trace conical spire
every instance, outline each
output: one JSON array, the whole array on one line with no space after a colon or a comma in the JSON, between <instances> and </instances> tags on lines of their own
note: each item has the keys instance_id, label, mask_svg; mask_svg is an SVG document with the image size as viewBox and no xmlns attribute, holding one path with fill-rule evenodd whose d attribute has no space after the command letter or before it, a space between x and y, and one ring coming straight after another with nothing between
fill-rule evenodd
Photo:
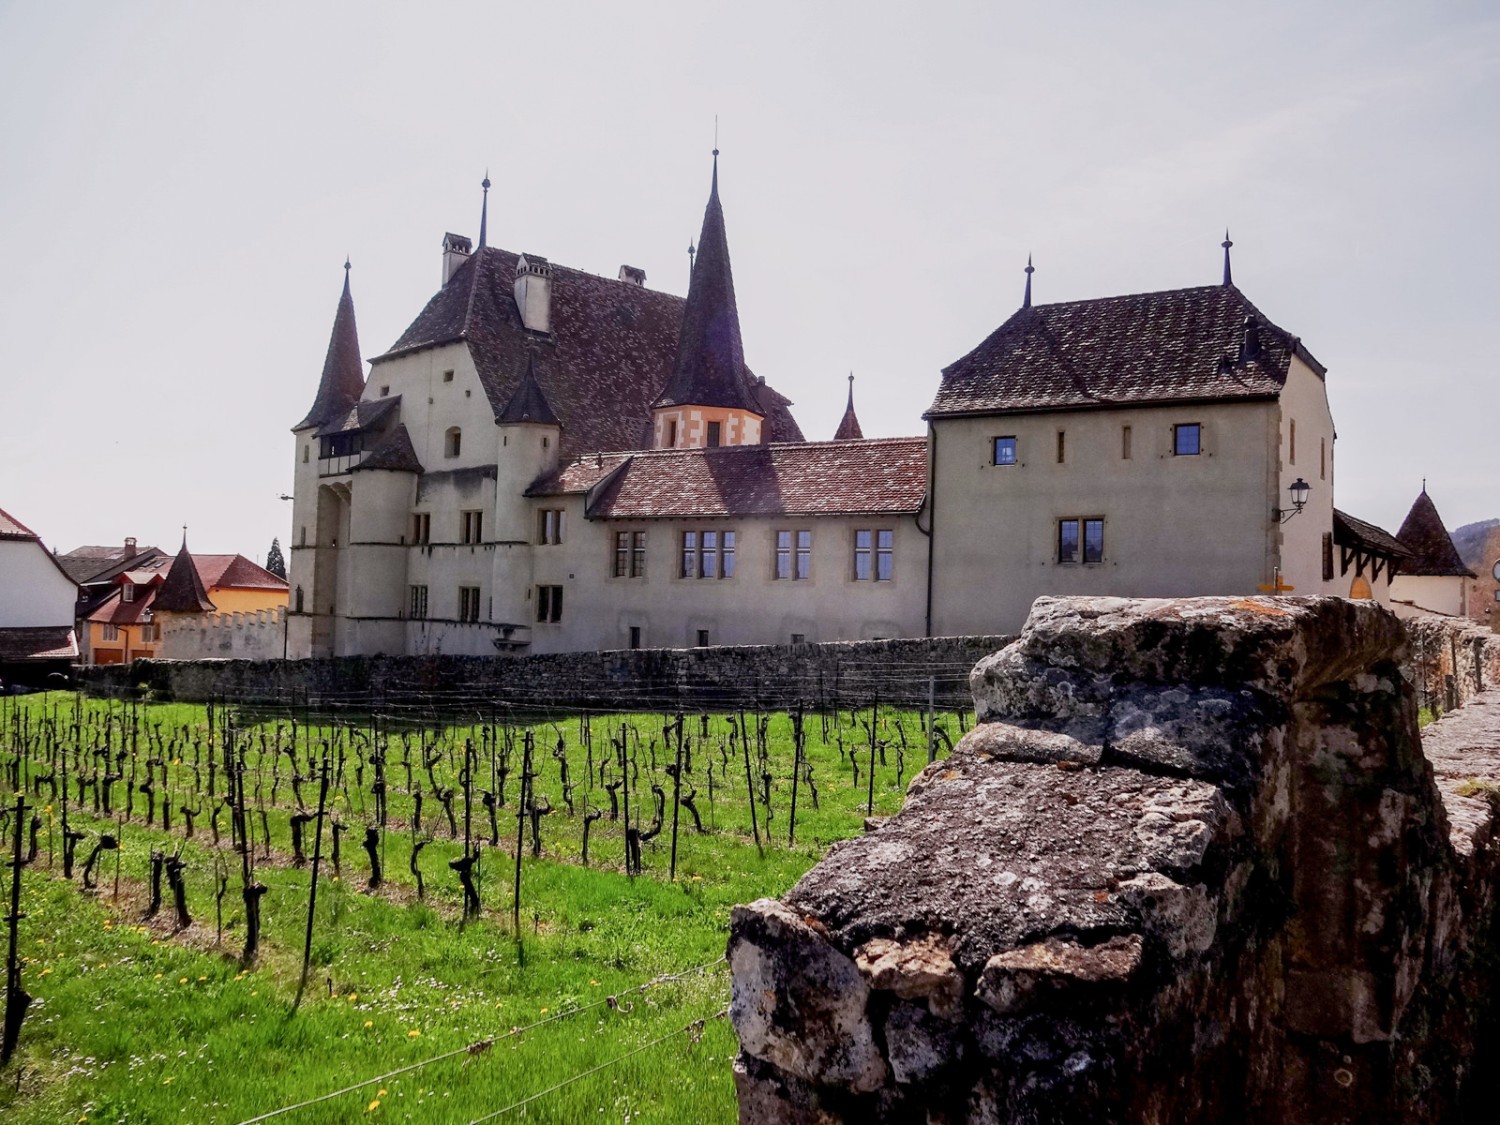
<instances>
[{"instance_id":1,"label":"conical spire","mask_svg":"<svg viewBox=\"0 0 1500 1125\"><path fill-rule=\"evenodd\" d=\"M1026 275L1025 287L1023 299L1023 308L1030 308L1032 304L1032 275L1035 271L1032 262L1032 256L1028 253L1028 261L1024 271Z\"/></svg>"},{"instance_id":2,"label":"conical spire","mask_svg":"<svg viewBox=\"0 0 1500 1125\"><path fill-rule=\"evenodd\" d=\"M746 371L722 207L718 196L717 175L718 149L714 150L713 177L684 310L674 371L654 407L690 405L743 409L759 416L763 413L750 390Z\"/></svg>"},{"instance_id":3,"label":"conical spire","mask_svg":"<svg viewBox=\"0 0 1500 1125\"><path fill-rule=\"evenodd\" d=\"M1415 576L1473 576L1473 572L1463 562L1432 500L1427 492L1425 478L1422 491L1416 499L1396 535L1397 540L1412 552L1413 557L1402 564L1402 573Z\"/></svg>"},{"instance_id":4,"label":"conical spire","mask_svg":"<svg viewBox=\"0 0 1500 1125\"><path fill-rule=\"evenodd\" d=\"M1233 244L1226 226L1225 238L1221 245L1224 252L1222 286L1227 287L1232 286L1232 278L1230 252Z\"/></svg>"},{"instance_id":5,"label":"conical spire","mask_svg":"<svg viewBox=\"0 0 1500 1125\"><path fill-rule=\"evenodd\" d=\"M482 182L483 196L482 203L481 222L477 249L482 250L487 246L487 195L491 184L487 170Z\"/></svg>"},{"instance_id":6,"label":"conical spire","mask_svg":"<svg viewBox=\"0 0 1500 1125\"><path fill-rule=\"evenodd\" d=\"M853 400L853 390L854 376L852 372L848 376L849 385L848 400L844 414L834 436L834 440L862 440L863 436L861 428L856 415Z\"/></svg>"},{"instance_id":7,"label":"conical spire","mask_svg":"<svg viewBox=\"0 0 1500 1125\"><path fill-rule=\"evenodd\" d=\"M186 531L184 527L183 542L162 584L158 589L152 603L152 611L157 612L184 613L204 613L215 612L216 608L209 598L187 546Z\"/></svg>"},{"instance_id":8,"label":"conical spire","mask_svg":"<svg viewBox=\"0 0 1500 1125\"><path fill-rule=\"evenodd\" d=\"M529 355L526 369L516 391L496 421L503 424L528 423L556 426L561 425L544 394L536 377L534 355Z\"/></svg>"},{"instance_id":9,"label":"conical spire","mask_svg":"<svg viewBox=\"0 0 1500 1125\"><path fill-rule=\"evenodd\" d=\"M337 309L330 341L316 398L308 415L292 429L296 431L311 426L322 426L347 413L360 399L365 383L350 285L350 263L346 257L344 285Z\"/></svg>"}]
</instances>

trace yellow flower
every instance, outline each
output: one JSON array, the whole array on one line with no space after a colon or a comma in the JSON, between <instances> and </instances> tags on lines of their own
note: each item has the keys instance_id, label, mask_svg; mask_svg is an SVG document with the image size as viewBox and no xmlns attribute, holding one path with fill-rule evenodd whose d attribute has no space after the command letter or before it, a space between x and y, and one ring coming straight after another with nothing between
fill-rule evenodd
<instances>
[{"instance_id":1,"label":"yellow flower","mask_svg":"<svg viewBox=\"0 0 1500 1125\"><path fill-rule=\"evenodd\" d=\"M542 1007L540 1010L540 1014L545 1014L549 1011L549 1007Z\"/></svg>"},{"instance_id":2,"label":"yellow flower","mask_svg":"<svg viewBox=\"0 0 1500 1125\"><path fill-rule=\"evenodd\" d=\"M205 975L201 975L196 979L200 982L204 982L208 979Z\"/></svg>"},{"instance_id":3,"label":"yellow flower","mask_svg":"<svg viewBox=\"0 0 1500 1125\"><path fill-rule=\"evenodd\" d=\"M366 1020L363 1024L364 1029L369 1029L373 1027L373 1020Z\"/></svg>"},{"instance_id":4,"label":"yellow flower","mask_svg":"<svg viewBox=\"0 0 1500 1125\"><path fill-rule=\"evenodd\" d=\"M258 996L258 990L251 990L253 991L249 994L253 997Z\"/></svg>"},{"instance_id":5,"label":"yellow flower","mask_svg":"<svg viewBox=\"0 0 1500 1125\"><path fill-rule=\"evenodd\" d=\"M591 979L589 983L594 987L599 987L600 982L595 979Z\"/></svg>"},{"instance_id":6,"label":"yellow flower","mask_svg":"<svg viewBox=\"0 0 1500 1125\"><path fill-rule=\"evenodd\" d=\"M421 1036L421 1030L414 1028L407 1032L408 1038L416 1038Z\"/></svg>"},{"instance_id":7,"label":"yellow flower","mask_svg":"<svg viewBox=\"0 0 1500 1125\"><path fill-rule=\"evenodd\" d=\"M348 996L349 1001L352 1003L357 1001L359 997L357 992L355 993L350 993Z\"/></svg>"},{"instance_id":8,"label":"yellow flower","mask_svg":"<svg viewBox=\"0 0 1500 1125\"><path fill-rule=\"evenodd\" d=\"M161 980L165 974L159 972L154 975L154 980Z\"/></svg>"},{"instance_id":9,"label":"yellow flower","mask_svg":"<svg viewBox=\"0 0 1500 1125\"><path fill-rule=\"evenodd\" d=\"M188 983L188 977L184 976L179 978L179 985Z\"/></svg>"},{"instance_id":10,"label":"yellow flower","mask_svg":"<svg viewBox=\"0 0 1500 1125\"><path fill-rule=\"evenodd\" d=\"M169 1076L163 1079L163 1085L171 1084L174 1079L174 1076Z\"/></svg>"},{"instance_id":11,"label":"yellow flower","mask_svg":"<svg viewBox=\"0 0 1500 1125\"><path fill-rule=\"evenodd\" d=\"M43 969L39 975L44 977L52 972L51 966Z\"/></svg>"},{"instance_id":12,"label":"yellow flower","mask_svg":"<svg viewBox=\"0 0 1500 1125\"><path fill-rule=\"evenodd\" d=\"M377 1097L382 1098L387 1097L387 1091L385 1088L381 1088L378 1092Z\"/></svg>"},{"instance_id":13,"label":"yellow flower","mask_svg":"<svg viewBox=\"0 0 1500 1125\"><path fill-rule=\"evenodd\" d=\"M380 1100L374 1099L368 1105L366 1111L368 1113L372 1113L378 1109L380 1105Z\"/></svg>"}]
</instances>

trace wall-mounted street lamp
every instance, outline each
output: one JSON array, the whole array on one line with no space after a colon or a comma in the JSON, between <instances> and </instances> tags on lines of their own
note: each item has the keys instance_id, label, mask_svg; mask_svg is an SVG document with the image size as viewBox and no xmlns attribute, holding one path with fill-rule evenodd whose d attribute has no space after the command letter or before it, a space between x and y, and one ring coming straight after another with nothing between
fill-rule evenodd
<instances>
[{"instance_id":1,"label":"wall-mounted street lamp","mask_svg":"<svg viewBox=\"0 0 1500 1125\"><path fill-rule=\"evenodd\" d=\"M1307 482L1299 476L1289 487L1293 507L1289 509L1273 508L1271 515L1274 522L1285 523L1304 509L1311 489Z\"/></svg>"}]
</instances>

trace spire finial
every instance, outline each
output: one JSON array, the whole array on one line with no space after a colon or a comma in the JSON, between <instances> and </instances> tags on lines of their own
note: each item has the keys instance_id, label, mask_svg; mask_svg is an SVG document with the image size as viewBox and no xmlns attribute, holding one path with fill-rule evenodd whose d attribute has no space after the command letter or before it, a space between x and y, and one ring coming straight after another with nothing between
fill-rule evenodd
<instances>
[{"instance_id":1,"label":"spire finial","mask_svg":"<svg viewBox=\"0 0 1500 1125\"><path fill-rule=\"evenodd\" d=\"M483 191L481 222L478 244L478 249L483 250L487 244L487 196L491 183L487 169L481 186Z\"/></svg>"},{"instance_id":2,"label":"spire finial","mask_svg":"<svg viewBox=\"0 0 1500 1125\"><path fill-rule=\"evenodd\" d=\"M346 260L344 266L346 273L351 270L351 261L349 255L346 254Z\"/></svg>"},{"instance_id":3,"label":"spire finial","mask_svg":"<svg viewBox=\"0 0 1500 1125\"><path fill-rule=\"evenodd\" d=\"M187 548L187 533L188 527L185 523L182 527L183 534L181 550L186 552Z\"/></svg>"},{"instance_id":4,"label":"spire finial","mask_svg":"<svg viewBox=\"0 0 1500 1125\"><path fill-rule=\"evenodd\" d=\"M1026 277L1025 287L1023 299L1023 308L1030 308L1032 305L1032 275L1035 271L1032 262L1032 257L1029 253L1027 264L1024 270Z\"/></svg>"},{"instance_id":5,"label":"spire finial","mask_svg":"<svg viewBox=\"0 0 1500 1125\"><path fill-rule=\"evenodd\" d=\"M693 271L696 252L695 245L691 239L687 251L689 256L690 278Z\"/></svg>"},{"instance_id":6,"label":"spire finial","mask_svg":"<svg viewBox=\"0 0 1500 1125\"><path fill-rule=\"evenodd\" d=\"M718 145L718 115L715 113L714 136L714 146L712 151L713 163L713 172L711 190L712 196L717 196L717 162L720 152Z\"/></svg>"},{"instance_id":7,"label":"spire finial","mask_svg":"<svg viewBox=\"0 0 1500 1125\"><path fill-rule=\"evenodd\" d=\"M1224 251L1223 274L1222 286L1228 287L1232 285L1230 250L1233 245L1227 226L1224 240L1221 244Z\"/></svg>"}]
</instances>

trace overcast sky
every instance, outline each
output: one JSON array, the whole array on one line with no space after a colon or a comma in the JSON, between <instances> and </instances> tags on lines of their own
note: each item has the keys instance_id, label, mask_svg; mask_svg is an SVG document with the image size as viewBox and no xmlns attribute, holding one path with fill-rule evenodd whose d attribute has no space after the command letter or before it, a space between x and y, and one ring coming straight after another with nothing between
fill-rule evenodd
<instances>
[{"instance_id":1,"label":"overcast sky","mask_svg":"<svg viewBox=\"0 0 1500 1125\"><path fill-rule=\"evenodd\" d=\"M1500 515L1499 428L1500 13L1491 2L816 4L255 4L0 3L0 505L62 550L129 536L173 549L186 523L194 549L263 558L273 536L289 541L294 423L306 413L316 387L348 253L364 355L386 350L438 286L443 231L477 235L481 176L491 174L490 242L612 277L622 262L645 268L650 286L682 294L707 192L715 114L720 121L721 184L748 362L785 394L810 439L833 435L852 370L865 435L919 434L942 367L968 351L1019 305L1027 253L1035 254L1037 303L1217 282L1224 226L1233 232L1235 283L1324 363L1338 437L1337 505L1394 531L1426 478L1448 526Z\"/></svg>"}]
</instances>

